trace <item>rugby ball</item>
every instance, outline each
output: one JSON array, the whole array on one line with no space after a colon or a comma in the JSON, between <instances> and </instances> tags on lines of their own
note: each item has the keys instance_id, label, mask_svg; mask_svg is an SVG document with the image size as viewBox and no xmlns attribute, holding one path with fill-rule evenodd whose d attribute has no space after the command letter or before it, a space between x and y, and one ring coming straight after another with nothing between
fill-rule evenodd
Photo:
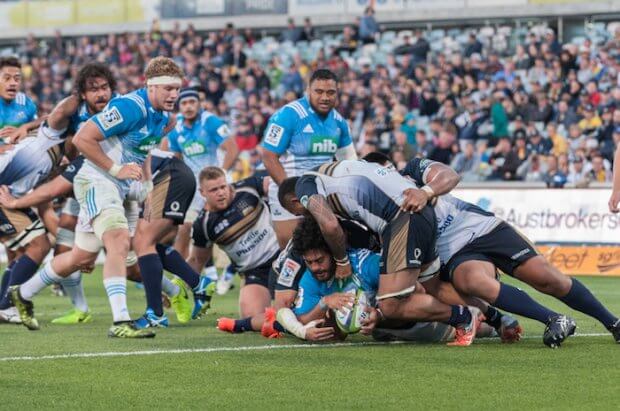
<instances>
[{"instance_id":1,"label":"rugby ball","mask_svg":"<svg viewBox=\"0 0 620 411\"><path fill-rule=\"evenodd\" d=\"M343 308L335 313L336 324L341 331L346 334L353 334L359 332L362 326L362 320L365 320L368 316L366 309L368 305L368 299L365 292L359 288L355 288L353 289L345 290L344 293L350 293L355 295L355 302L351 308Z\"/></svg>"}]
</instances>

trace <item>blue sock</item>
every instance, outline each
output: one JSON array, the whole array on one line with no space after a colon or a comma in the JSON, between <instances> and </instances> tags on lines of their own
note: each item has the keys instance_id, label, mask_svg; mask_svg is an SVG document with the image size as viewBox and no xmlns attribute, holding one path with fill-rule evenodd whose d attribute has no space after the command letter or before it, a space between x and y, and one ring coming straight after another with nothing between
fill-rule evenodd
<instances>
[{"instance_id":1,"label":"blue sock","mask_svg":"<svg viewBox=\"0 0 620 411\"><path fill-rule=\"evenodd\" d=\"M39 264L26 255L23 255L17 259L14 264L10 274L10 278L8 283L9 287L15 285L21 285L32 277L36 272ZM0 309L5 309L11 306L8 295L4 295L0 303Z\"/></svg>"},{"instance_id":2,"label":"blue sock","mask_svg":"<svg viewBox=\"0 0 620 411\"><path fill-rule=\"evenodd\" d=\"M249 331L253 331L251 321L251 317L247 317L247 318L236 320L235 321L233 332L238 333Z\"/></svg>"},{"instance_id":3,"label":"blue sock","mask_svg":"<svg viewBox=\"0 0 620 411\"><path fill-rule=\"evenodd\" d=\"M192 289L199 285L200 275L193 270L186 262L180 254L172 247L165 246L157 243L156 249L165 270L176 275L185 281Z\"/></svg>"},{"instance_id":4,"label":"blue sock","mask_svg":"<svg viewBox=\"0 0 620 411\"><path fill-rule=\"evenodd\" d=\"M15 263L15 259L7 267L5 270L0 286L0 300L4 297L8 289L11 272L12 269Z\"/></svg>"},{"instance_id":5,"label":"blue sock","mask_svg":"<svg viewBox=\"0 0 620 411\"><path fill-rule=\"evenodd\" d=\"M500 328L501 324L502 313L494 307L493 306L489 306L486 313L485 314L485 320L484 322L490 325L494 328L496 329Z\"/></svg>"},{"instance_id":6,"label":"blue sock","mask_svg":"<svg viewBox=\"0 0 620 411\"><path fill-rule=\"evenodd\" d=\"M493 305L506 311L520 315L529 318L537 320L545 324L551 316L558 315L559 314L541 305L523 291L515 287L500 282L500 291L496 300Z\"/></svg>"},{"instance_id":7,"label":"blue sock","mask_svg":"<svg viewBox=\"0 0 620 411\"><path fill-rule=\"evenodd\" d=\"M471 312L463 306L457 305L451 305L452 311L449 321L448 319L448 324L455 327L461 324L469 323L471 320Z\"/></svg>"},{"instance_id":8,"label":"blue sock","mask_svg":"<svg viewBox=\"0 0 620 411\"><path fill-rule=\"evenodd\" d=\"M147 307L152 309L156 315L161 316L163 315L162 297L162 284L163 268L162 263L158 254L148 254L138 258L138 263L140 270L146 296Z\"/></svg>"},{"instance_id":9,"label":"blue sock","mask_svg":"<svg viewBox=\"0 0 620 411\"><path fill-rule=\"evenodd\" d=\"M224 272L224 279L228 281L234 276L236 272L234 264L230 263L226 268Z\"/></svg>"},{"instance_id":10,"label":"blue sock","mask_svg":"<svg viewBox=\"0 0 620 411\"><path fill-rule=\"evenodd\" d=\"M618 319L604 307L596 297L580 282L572 277L572 285L570 290L566 296L558 298L563 302L570 307L597 319L599 321L607 328L611 327Z\"/></svg>"}]
</instances>

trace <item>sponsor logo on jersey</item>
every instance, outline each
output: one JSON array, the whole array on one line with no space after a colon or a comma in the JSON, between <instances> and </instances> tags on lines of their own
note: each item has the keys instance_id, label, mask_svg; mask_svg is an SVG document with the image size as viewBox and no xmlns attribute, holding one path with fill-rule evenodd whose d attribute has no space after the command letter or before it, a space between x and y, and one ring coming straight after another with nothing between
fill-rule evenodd
<instances>
[{"instance_id":1,"label":"sponsor logo on jersey","mask_svg":"<svg viewBox=\"0 0 620 411\"><path fill-rule=\"evenodd\" d=\"M301 265L295 261L291 259L287 258L283 264L277 281L281 285L287 287L292 287L295 278L297 274L300 269Z\"/></svg>"},{"instance_id":2,"label":"sponsor logo on jersey","mask_svg":"<svg viewBox=\"0 0 620 411\"><path fill-rule=\"evenodd\" d=\"M278 146L280 142L284 132L284 128L276 124L272 123L267 130L264 141L266 143L273 146Z\"/></svg>"},{"instance_id":3,"label":"sponsor logo on jersey","mask_svg":"<svg viewBox=\"0 0 620 411\"><path fill-rule=\"evenodd\" d=\"M140 145L133 151L136 151L141 154L147 155L151 150L157 148L160 142L161 138L159 137L150 137L140 141Z\"/></svg>"},{"instance_id":4,"label":"sponsor logo on jersey","mask_svg":"<svg viewBox=\"0 0 620 411\"><path fill-rule=\"evenodd\" d=\"M97 117L103 129L107 130L123 122L123 118L120 112L117 107L113 107L97 115Z\"/></svg>"},{"instance_id":5,"label":"sponsor logo on jersey","mask_svg":"<svg viewBox=\"0 0 620 411\"><path fill-rule=\"evenodd\" d=\"M183 150L184 154L190 157L204 154L207 151L205 146L201 143L195 141L190 143L183 145Z\"/></svg>"},{"instance_id":6,"label":"sponsor logo on jersey","mask_svg":"<svg viewBox=\"0 0 620 411\"><path fill-rule=\"evenodd\" d=\"M217 235L227 228L230 224L228 220L227 219L223 219L220 223L218 223L214 229L214 230L216 234Z\"/></svg>"},{"instance_id":7,"label":"sponsor logo on jersey","mask_svg":"<svg viewBox=\"0 0 620 411\"><path fill-rule=\"evenodd\" d=\"M310 154L322 155L323 154L333 154L338 150L338 145L335 137L328 137L315 136L311 137Z\"/></svg>"}]
</instances>

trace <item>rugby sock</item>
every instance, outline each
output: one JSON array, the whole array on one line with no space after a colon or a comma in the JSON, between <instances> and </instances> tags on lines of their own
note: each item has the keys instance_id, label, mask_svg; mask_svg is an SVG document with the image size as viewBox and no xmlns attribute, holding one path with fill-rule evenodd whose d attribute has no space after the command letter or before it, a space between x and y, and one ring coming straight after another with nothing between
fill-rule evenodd
<instances>
[{"instance_id":1,"label":"rugby sock","mask_svg":"<svg viewBox=\"0 0 620 411\"><path fill-rule=\"evenodd\" d=\"M30 300L43 289L52 284L61 282L64 279L54 272L51 262L50 260L37 274L20 286L20 294L24 300Z\"/></svg>"},{"instance_id":2,"label":"rugby sock","mask_svg":"<svg viewBox=\"0 0 620 411\"><path fill-rule=\"evenodd\" d=\"M193 270L186 262L180 254L172 247L165 246L161 244L157 244L156 249L162 263L164 269L176 275L186 282L192 289L198 285L200 280L200 275Z\"/></svg>"},{"instance_id":3,"label":"rugby sock","mask_svg":"<svg viewBox=\"0 0 620 411\"><path fill-rule=\"evenodd\" d=\"M524 316L525 317L537 320L543 323L546 323L550 317L557 315L557 313L543 306L530 297L527 293L517 288L500 282L500 290L497 299L492 304L497 307L509 312Z\"/></svg>"},{"instance_id":4,"label":"rugby sock","mask_svg":"<svg viewBox=\"0 0 620 411\"><path fill-rule=\"evenodd\" d=\"M110 277L103 280L104 285L111 307L113 317L113 321L115 324L121 322L126 322L131 320L128 311L126 299L126 278L123 276L118 276L116 277Z\"/></svg>"},{"instance_id":5,"label":"rugby sock","mask_svg":"<svg viewBox=\"0 0 620 411\"><path fill-rule=\"evenodd\" d=\"M82 274L80 271L76 271L69 276L64 278L60 281L64 289L67 293L70 298L72 303L75 308L82 312L88 312L89 308L87 303L82 285Z\"/></svg>"},{"instance_id":6,"label":"rugby sock","mask_svg":"<svg viewBox=\"0 0 620 411\"><path fill-rule=\"evenodd\" d=\"M180 287L164 275L162 277L162 290L168 297L172 297L178 295L180 291Z\"/></svg>"},{"instance_id":7,"label":"rugby sock","mask_svg":"<svg viewBox=\"0 0 620 411\"><path fill-rule=\"evenodd\" d=\"M23 255L17 259L11 270L8 285L9 287L15 285L21 285L30 279L36 272L39 264L26 255ZM0 309L5 309L11 307L11 303L7 292L0 301Z\"/></svg>"},{"instance_id":8,"label":"rugby sock","mask_svg":"<svg viewBox=\"0 0 620 411\"><path fill-rule=\"evenodd\" d=\"M580 282L572 277L572 285L570 290L566 296L558 298L563 302L570 307L597 319L607 328L611 327L618 319L604 307L592 293Z\"/></svg>"},{"instance_id":9,"label":"rugby sock","mask_svg":"<svg viewBox=\"0 0 620 411\"><path fill-rule=\"evenodd\" d=\"M251 321L252 317L247 317L247 318L236 320L234 325L233 332L238 333L240 333L248 331L253 331Z\"/></svg>"},{"instance_id":10,"label":"rugby sock","mask_svg":"<svg viewBox=\"0 0 620 411\"><path fill-rule=\"evenodd\" d=\"M225 281L229 281L234 277L235 273L236 272L233 264L229 264L226 268L224 272L223 277Z\"/></svg>"},{"instance_id":11,"label":"rugby sock","mask_svg":"<svg viewBox=\"0 0 620 411\"><path fill-rule=\"evenodd\" d=\"M206 266L203 270L202 274L208 278L212 281L216 281L218 280L218 276L217 269L214 265L209 265L211 266Z\"/></svg>"},{"instance_id":12,"label":"rugby sock","mask_svg":"<svg viewBox=\"0 0 620 411\"><path fill-rule=\"evenodd\" d=\"M277 320L275 322L274 320L273 327L274 329L279 332L288 332Z\"/></svg>"},{"instance_id":13,"label":"rugby sock","mask_svg":"<svg viewBox=\"0 0 620 411\"><path fill-rule=\"evenodd\" d=\"M502 313L494 307L489 305L485 314L485 318L484 322L496 329L498 329L501 327L501 323Z\"/></svg>"},{"instance_id":14,"label":"rugby sock","mask_svg":"<svg viewBox=\"0 0 620 411\"><path fill-rule=\"evenodd\" d=\"M146 295L147 307L152 309L157 316L163 316L163 309L161 296L162 292L162 288L163 268L162 263L158 254L148 254L138 258L138 263L142 277L145 293Z\"/></svg>"},{"instance_id":15,"label":"rugby sock","mask_svg":"<svg viewBox=\"0 0 620 411\"><path fill-rule=\"evenodd\" d=\"M12 261L7 267L5 270L0 286L0 299L2 299L5 295L8 289L11 271L16 261Z\"/></svg>"},{"instance_id":16,"label":"rugby sock","mask_svg":"<svg viewBox=\"0 0 620 411\"><path fill-rule=\"evenodd\" d=\"M471 312L466 307L459 305L452 305L451 307L452 311L448 324L456 328L458 325L465 324L471 322Z\"/></svg>"}]
</instances>

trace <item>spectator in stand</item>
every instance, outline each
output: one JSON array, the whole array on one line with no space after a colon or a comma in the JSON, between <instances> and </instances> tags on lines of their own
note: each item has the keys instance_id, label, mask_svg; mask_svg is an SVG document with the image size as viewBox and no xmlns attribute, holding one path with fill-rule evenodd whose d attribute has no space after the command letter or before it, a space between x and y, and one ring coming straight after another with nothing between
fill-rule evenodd
<instances>
[{"instance_id":1,"label":"spectator in stand","mask_svg":"<svg viewBox=\"0 0 620 411\"><path fill-rule=\"evenodd\" d=\"M611 172L605 168L604 160L603 156L597 153L598 154L593 155L591 161L591 169L588 175L590 181L599 182L611 182Z\"/></svg>"},{"instance_id":2,"label":"spectator in stand","mask_svg":"<svg viewBox=\"0 0 620 411\"><path fill-rule=\"evenodd\" d=\"M549 188L563 188L567 181L567 177L560 169L558 165L558 158L555 156L549 156L547 159L547 171L544 176L543 179Z\"/></svg>"},{"instance_id":3,"label":"spectator in stand","mask_svg":"<svg viewBox=\"0 0 620 411\"><path fill-rule=\"evenodd\" d=\"M475 171L479 165L480 159L475 150L474 144L471 142L467 142L464 146L463 151L456 154L453 159L450 165L456 172L462 175L467 173L471 173Z\"/></svg>"},{"instance_id":4,"label":"spectator in stand","mask_svg":"<svg viewBox=\"0 0 620 411\"><path fill-rule=\"evenodd\" d=\"M430 52L430 45L424 36L422 30L415 30L416 41L413 46L413 50L411 52L415 63L422 63L427 61L427 57Z\"/></svg>"},{"instance_id":5,"label":"spectator in stand","mask_svg":"<svg viewBox=\"0 0 620 411\"><path fill-rule=\"evenodd\" d=\"M379 34L380 30L379 26L374 17L375 12L373 7L369 6L364 10L364 14L360 20L359 29L359 37L363 44L374 43L378 34Z\"/></svg>"},{"instance_id":6,"label":"spectator in stand","mask_svg":"<svg viewBox=\"0 0 620 411\"><path fill-rule=\"evenodd\" d=\"M250 151L255 149L259 141L259 139L257 135L252 128L250 122L243 116L237 123L236 131L235 135L235 139L240 152L245 151Z\"/></svg>"},{"instance_id":7,"label":"spectator in stand","mask_svg":"<svg viewBox=\"0 0 620 411\"><path fill-rule=\"evenodd\" d=\"M547 138L552 142L552 148L551 153L556 156L568 154L569 150L568 142L565 137L558 132L557 124L551 122L547 124L546 130Z\"/></svg>"},{"instance_id":8,"label":"spectator in stand","mask_svg":"<svg viewBox=\"0 0 620 411\"><path fill-rule=\"evenodd\" d=\"M492 169L492 173L489 178L489 180L513 180L517 178L517 174L516 173L520 163L519 159L515 151L512 150L510 139L506 137L501 137L494 149L490 159L490 164Z\"/></svg>"},{"instance_id":9,"label":"spectator in stand","mask_svg":"<svg viewBox=\"0 0 620 411\"><path fill-rule=\"evenodd\" d=\"M567 183L571 184L575 186L582 186L586 184L588 176L586 171L583 157L578 156L571 162L569 168L569 172L567 176Z\"/></svg>"},{"instance_id":10,"label":"spectator in stand","mask_svg":"<svg viewBox=\"0 0 620 411\"><path fill-rule=\"evenodd\" d=\"M416 157L428 158L434 147L433 143L428 139L427 134L425 130L418 130L416 133Z\"/></svg>"},{"instance_id":11,"label":"spectator in stand","mask_svg":"<svg viewBox=\"0 0 620 411\"><path fill-rule=\"evenodd\" d=\"M468 39L467 44L464 51L464 56L469 58L470 57L475 53L480 54L482 54L483 49L483 45L482 44L477 38L476 34L472 31L469 35Z\"/></svg>"},{"instance_id":12,"label":"spectator in stand","mask_svg":"<svg viewBox=\"0 0 620 411\"><path fill-rule=\"evenodd\" d=\"M311 41L315 39L316 37L316 33L314 28L309 17L305 17L307 18L304 18L304 25L302 29L301 38L299 39L306 41Z\"/></svg>"},{"instance_id":13,"label":"spectator in stand","mask_svg":"<svg viewBox=\"0 0 620 411\"><path fill-rule=\"evenodd\" d=\"M293 17L287 20L287 27L282 32L280 38L282 42L288 41L293 43L297 43L298 41L302 39L302 31L295 25Z\"/></svg>"},{"instance_id":14,"label":"spectator in stand","mask_svg":"<svg viewBox=\"0 0 620 411\"><path fill-rule=\"evenodd\" d=\"M439 134L436 145L427 158L449 165L454 154L453 145L456 143L457 131L456 127L452 124L446 124L442 129Z\"/></svg>"}]
</instances>

